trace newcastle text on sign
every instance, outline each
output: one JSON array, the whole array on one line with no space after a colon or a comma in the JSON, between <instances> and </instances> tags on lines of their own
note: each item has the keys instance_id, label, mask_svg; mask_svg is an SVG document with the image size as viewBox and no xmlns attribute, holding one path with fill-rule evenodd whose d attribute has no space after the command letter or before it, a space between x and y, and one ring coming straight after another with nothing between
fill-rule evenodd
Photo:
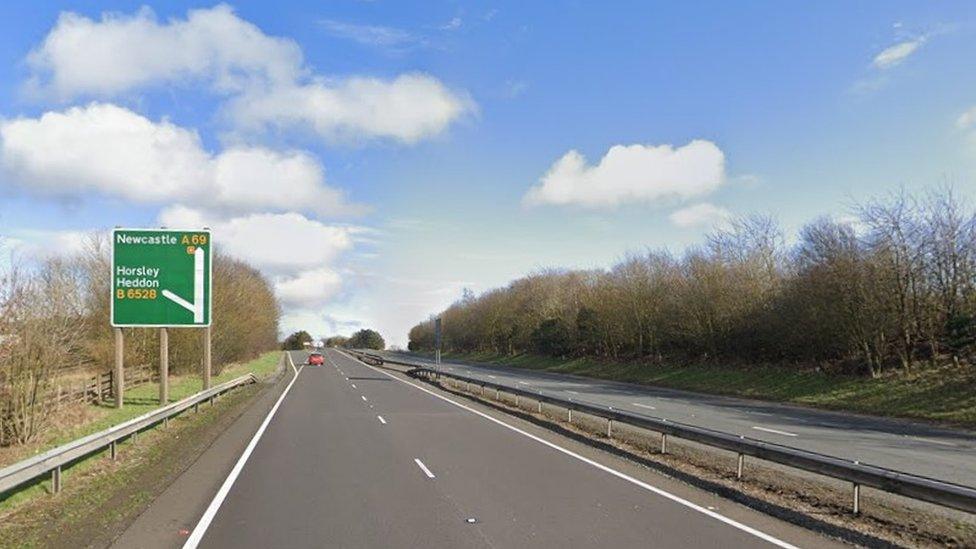
<instances>
[{"instance_id":1,"label":"newcastle text on sign","mask_svg":"<svg viewBox=\"0 0 976 549\"><path fill-rule=\"evenodd\" d=\"M209 327L211 320L211 260L212 240L209 230L129 229L115 229L112 236L113 248L111 314L113 327Z\"/></svg>"}]
</instances>

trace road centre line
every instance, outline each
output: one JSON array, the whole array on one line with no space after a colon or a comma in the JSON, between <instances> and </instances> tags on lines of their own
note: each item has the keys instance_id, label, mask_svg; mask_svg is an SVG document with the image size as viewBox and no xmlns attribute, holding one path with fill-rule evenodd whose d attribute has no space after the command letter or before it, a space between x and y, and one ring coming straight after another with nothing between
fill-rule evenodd
<instances>
[{"instance_id":1,"label":"road centre line","mask_svg":"<svg viewBox=\"0 0 976 549\"><path fill-rule=\"evenodd\" d=\"M382 416L378 415L377 417L380 422L385 425L387 423L385 419Z\"/></svg>"},{"instance_id":2,"label":"road centre line","mask_svg":"<svg viewBox=\"0 0 976 549\"><path fill-rule=\"evenodd\" d=\"M294 372L294 376L272 407L227 477L210 503L199 521L183 546L184 549L195 549L199 544L250 456L283 401L288 394L304 367L296 369L289 352L288 357Z\"/></svg>"},{"instance_id":3,"label":"road centre line","mask_svg":"<svg viewBox=\"0 0 976 549\"><path fill-rule=\"evenodd\" d=\"M356 385L355 384L351 384L351 387L355 389L356 387Z\"/></svg>"},{"instance_id":4,"label":"road centre line","mask_svg":"<svg viewBox=\"0 0 976 549\"><path fill-rule=\"evenodd\" d=\"M787 549L798 549L796 546L716 512L706 508L605 465L521 429L489 415L439 394L431 390L368 365L363 364L375 371L399 382L411 386L436 398L472 413L519 434L616 477L702 514L782 548ZM337 351L350 360L357 360L341 351Z\"/></svg>"},{"instance_id":5,"label":"road centre line","mask_svg":"<svg viewBox=\"0 0 976 549\"><path fill-rule=\"evenodd\" d=\"M362 400L365 402L367 401L367 398L363 395L361 395Z\"/></svg>"},{"instance_id":6,"label":"road centre line","mask_svg":"<svg viewBox=\"0 0 976 549\"><path fill-rule=\"evenodd\" d=\"M753 426L752 429L781 435L793 437L797 437L800 435L796 434L787 432L774 429L766 428L757 426Z\"/></svg>"},{"instance_id":7,"label":"road centre line","mask_svg":"<svg viewBox=\"0 0 976 549\"><path fill-rule=\"evenodd\" d=\"M415 458L415 462L418 466L425 474L429 478L434 479L435 476L419 458Z\"/></svg>"},{"instance_id":8,"label":"road centre line","mask_svg":"<svg viewBox=\"0 0 976 549\"><path fill-rule=\"evenodd\" d=\"M656 407L639 403L632 403L633 406L652 410L656 410Z\"/></svg>"}]
</instances>

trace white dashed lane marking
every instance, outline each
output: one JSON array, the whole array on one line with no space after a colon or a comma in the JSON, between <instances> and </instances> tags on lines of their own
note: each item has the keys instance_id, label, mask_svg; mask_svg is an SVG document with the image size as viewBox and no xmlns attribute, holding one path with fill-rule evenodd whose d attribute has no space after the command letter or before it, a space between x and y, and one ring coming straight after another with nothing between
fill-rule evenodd
<instances>
[{"instance_id":1,"label":"white dashed lane marking","mask_svg":"<svg viewBox=\"0 0 976 549\"><path fill-rule=\"evenodd\" d=\"M774 429L766 428L757 426L753 426L752 429L766 432L792 437L796 437L800 435L791 433Z\"/></svg>"}]
</instances>

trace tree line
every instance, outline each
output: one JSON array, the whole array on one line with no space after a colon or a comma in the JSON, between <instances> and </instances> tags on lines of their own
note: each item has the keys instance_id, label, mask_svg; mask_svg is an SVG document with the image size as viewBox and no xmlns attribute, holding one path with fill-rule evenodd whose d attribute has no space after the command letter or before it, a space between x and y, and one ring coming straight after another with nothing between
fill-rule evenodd
<instances>
[{"instance_id":1,"label":"tree line","mask_svg":"<svg viewBox=\"0 0 976 549\"><path fill-rule=\"evenodd\" d=\"M56 385L62 371L80 365L94 371L108 370L114 362L114 336L109 322L111 273L110 242L104 238L91 236L86 243L84 251L72 256L25 262L14 257L6 267L0 266L0 413L6 441L27 442L46 427L51 412L38 404ZM218 252L213 257L212 334L212 362L216 375L226 363L247 360L276 347L279 317L279 306L270 283L256 269L241 261ZM202 370L203 340L200 329L170 329L169 334L169 367L172 374L196 373ZM158 365L159 335L156 329L125 329L125 367Z\"/></svg>"},{"instance_id":2,"label":"tree line","mask_svg":"<svg viewBox=\"0 0 976 549\"><path fill-rule=\"evenodd\" d=\"M349 337L338 335L325 337L321 340L325 347L334 348L338 347L356 349L364 349L383 350L385 346L385 341L377 331L368 328L359 330ZM315 344L312 337L306 330L300 330L289 335L282 343L282 350L300 350L305 348L306 344L311 345Z\"/></svg>"},{"instance_id":3,"label":"tree line","mask_svg":"<svg viewBox=\"0 0 976 549\"><path fill-rule=\"evenodd\" d=\"M664 249L629 254L607 270L543 270L477 296L469 291L439 315L443 321L443 345L446 350L506 354L532 352L555 356L585 356L619 359L699 361L715 359L818 364L849 372L878 376L892 367L905 369L941 361L974 362L976 330L976 216L949 187L914 195L900 193L854 207L853 215L842 221L825 217L809 222L788 245L782 231L770 217L755 215L736 219L707 235L704 242L678 255ZM409 330L410 350L434 349L433 316Z\"/></svg>"}]
</instances>

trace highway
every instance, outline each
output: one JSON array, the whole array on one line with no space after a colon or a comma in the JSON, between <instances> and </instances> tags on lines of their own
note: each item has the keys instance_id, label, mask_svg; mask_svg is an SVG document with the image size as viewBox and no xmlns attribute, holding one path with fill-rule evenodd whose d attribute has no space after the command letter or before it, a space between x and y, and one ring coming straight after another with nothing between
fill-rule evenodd
<instances>
[{"instance_id":1,"label":"highway","mask_svg":"<svg viewBox=\"0 0 976 549\"><path fill-rule=\"evenodd\" d=\"M440 366L449 372L564 397L726 432L966 485L976 486L976 433L931 426L923 423L820 410L798 406L691 392L510 367L446 361ZM385 353L389 356L434 365L430 359L407 353Z\"/></svg>"},{"instance_id":2,"label":"highway","mask_svg":"<svg viewBox=\"0 0 976 549\"><path fill-rule=\"evenodd\" d=\"M216 490L207 490L205 509L196 509L185 547L229 548L302 547L426 547L441 548L492 547L705 547L832 546L832 541L655 473L633 463L460 398L436 392L408 378L365 365L331 349L324 366L298 367L248 442L235 443L233 467L227 466ZM192 493L162 495L162 502L180 496L184 504L171 507L186 512ZM141 543L136 528L118 543ZM144 516L172 526L151 508ZM291 353L296 364L304 363L305 353ZM173 546L171 538L145 546ZM185 487L207 485L198 481Z\"/></svg>"}]
</instances>

